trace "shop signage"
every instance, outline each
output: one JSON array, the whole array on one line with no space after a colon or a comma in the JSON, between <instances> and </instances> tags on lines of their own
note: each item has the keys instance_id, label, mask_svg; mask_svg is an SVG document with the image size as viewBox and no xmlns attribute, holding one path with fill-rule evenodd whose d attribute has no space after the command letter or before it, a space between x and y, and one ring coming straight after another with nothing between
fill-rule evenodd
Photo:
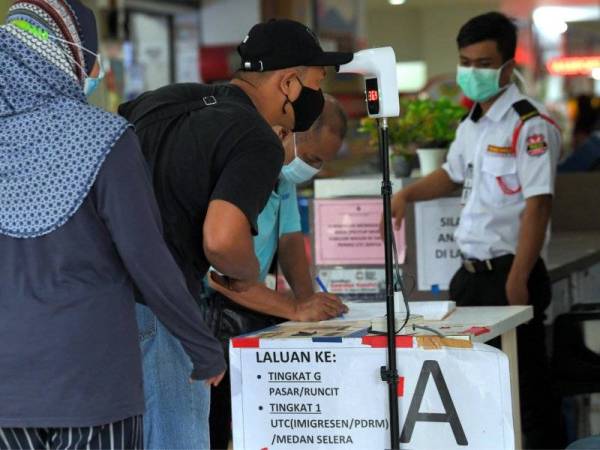
<instances>
[{"instance_id":1,"label":"shop signage","mask_svg":"<svg viewBox=\"0 0 600 450\"><path fill-rule=\"evenodd\" d=\"M380 368L386 361L386 347L375 342L385 337L368 336L363 338L264 339L250 338L233 339L230 349L234 445L235 450L370 449L379 450L390 448L389 437L388 388L380 378ZM425 350L412 347L412 337L399 338L398 358L401 447L418 449L514 449L514 440L507 355L485 344L475 344L472 349Z\"/></svg>"},{"instance_id":2,"label":"shop signage","mask_svg":"<svg viewBox=\"0 0 600 450\"><path fill-rule=\"evenodd\" d=\"M547 62L547 68L550 74L562 76L591 75L593 69L600 68L600 55L593 55L591 56L577 56L553 58Z\"/></svg>"},{"instance_id":3,"label":"shop signage","mask_svg":"<svg viewBox=\"0 0 600 450\"><path fill-rule=\"evenodd\" d=\"M415 203L415 218L418 290L423 291L447 290L451 279L460 266L460 252L454 240L454 233L459 224L460 210L460 198L454 197Z\"/></svg>"},{"instance_id":4,"label":"shop signage","mask_svg":"<svg viewBox=\"0 0 600 450\"><path fill-rule=\"evenodd\" d=\"M317 265L384 265L384 248L379 229L383 207L380 199L370 198L354 199L314 200L315 226L315 260ZM405 235L404 228L395 233L400 265L404 262L405 248Z\"/></svg>"},{"instance_id":5,"label":"shop signage","mask_svg":"<svg viewBox=\"0 0 600 450\"><path fill-rule=\"evenodd\" d=\"M381 268L319 268L318 275L330 293L339 294L378 294L385 290L385 271Z\"/></svg>"}]
</instances>

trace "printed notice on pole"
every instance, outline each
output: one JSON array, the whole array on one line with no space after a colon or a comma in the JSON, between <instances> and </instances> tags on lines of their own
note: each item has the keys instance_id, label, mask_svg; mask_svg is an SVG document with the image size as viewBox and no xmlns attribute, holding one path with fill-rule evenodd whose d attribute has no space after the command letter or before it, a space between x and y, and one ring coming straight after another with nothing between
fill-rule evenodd
<instances>
[{"instance_id":1,"label":"printed notice on pole","mask_svg":"<svg viewBox=\"0 0 600 450\"><path fill-rule=\"evenodd\" d=\"M371 198L353 199L315 200L314 204L315 218L315 241L316 265L384 265L384 245L379 230L383 208L381 199ZM395 235L399 261L400 265L404 262L405 254L405 234L403 226Z\"/></svg>"},{"instance_id":2,"label":"printed notice on pole","mask_svg":"<svg viewBox=\"0 0 600 450\"><path fill-rule=\"evenodd\" d=\"M345 339L333 345L326 342L313 342L309 339L261 339L255 348L249 347L255 340L244 343L240 347L230 346L230 353L234 448L251 450L388 449L390 428L387 384L381 380L380 368L386 364L386 349L378 346L345 344ZM417 449L433 448L456 449L514 449L514 443L507 357L498 350L477 343L473 349L447 349L441 352L412 348L398 349L398 398L400 413L401 447Z\"/></svg>"},{"instance_id":3,"label":"printed notice on pole","mask_svg":"<svg viewBox=\"0 0 600 450\"><path fill-rule=\"evenodd\" d=\"M461 208L460 203L460 198L445 198L431 201L415 203L415 220L418 288L421 291L447 290L452 277L460 265L460 252L454 240L454 232L458 226Z\"/></svg>"}]
</instances>

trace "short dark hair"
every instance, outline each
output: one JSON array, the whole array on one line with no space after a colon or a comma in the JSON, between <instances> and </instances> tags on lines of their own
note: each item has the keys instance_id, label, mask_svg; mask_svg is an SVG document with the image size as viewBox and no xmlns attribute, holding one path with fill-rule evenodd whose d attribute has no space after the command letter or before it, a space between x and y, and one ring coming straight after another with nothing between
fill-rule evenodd
<instances>
[{"instance_id":1,"label":"short dark hair","mask_svg":"<svg viewBox=\"0 0 600 450\"><path fill-rule=\"evenodd\" d=\"M458 49L487 40L495 41L504 63L505 62L515 57L517 39L517 28L513 21L505 15L498 12L490 12L485 14L477 16L471 19L462 26L458 34L457 39Z\"/></svg>"},{"instance_id":2,"label":"short dark hair","mask_svg":"<svg viewBox=\"0 0 600 450\"><path fill-rule=\"evenodd\" d=\"M266 78L272 75L276 70L260 72L250 71L246 71L239 69L241 70L236 70L232 76L232 79L240 79L245 80L254 77L255 79ZM300 75L304 74L308 68L307 66L297 66L295 67L290 67L285 69L297 69ZM280 70L286 70L284 69L277 69Z\"/></svg>"}]
</instances>

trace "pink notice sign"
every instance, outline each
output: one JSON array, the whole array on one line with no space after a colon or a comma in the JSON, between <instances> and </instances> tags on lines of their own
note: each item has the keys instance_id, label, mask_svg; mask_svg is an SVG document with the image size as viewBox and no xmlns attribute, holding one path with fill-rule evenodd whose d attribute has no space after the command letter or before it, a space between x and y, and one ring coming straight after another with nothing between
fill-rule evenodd
<instances>
[{"instance_id":1,"label":"pink notice sign","mask_svg":"<svg viewBox=\"0 0 600 450\"><path fill-rule=\"evenodd\" d=\"M332 200L315 200L314 204L315 218L315 261L317 265L384 265L384 246L379 231L379 224L381 219L383 208L381 199L336 199ZM404 264L406 246L404 224L401 229L395 233L399 262Z\"/></svg>"}]
</instances>

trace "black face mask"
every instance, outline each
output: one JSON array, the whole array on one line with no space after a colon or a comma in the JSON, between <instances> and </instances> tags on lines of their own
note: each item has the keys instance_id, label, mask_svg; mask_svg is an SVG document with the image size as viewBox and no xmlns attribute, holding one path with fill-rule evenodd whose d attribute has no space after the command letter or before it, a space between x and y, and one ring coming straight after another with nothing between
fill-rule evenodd
<instances>
[{"instance_id":1,"label":"black face mask","mask_svg":"<svg viewBox=\"0 0 600 450\"><path fill-rule=\"evenodd\" d=\"M294 111L295 121L293 132L303 132L308 130L313 124L323 111L325 101L324 96L322 91L309 88L303 85L299 78L297 78L302 88L300 94L296 100L291 102L288 97L285 104L284 102L283 110L285 114L285 107L287 103L291 104Z\"/></svg>"}]
</instances>

